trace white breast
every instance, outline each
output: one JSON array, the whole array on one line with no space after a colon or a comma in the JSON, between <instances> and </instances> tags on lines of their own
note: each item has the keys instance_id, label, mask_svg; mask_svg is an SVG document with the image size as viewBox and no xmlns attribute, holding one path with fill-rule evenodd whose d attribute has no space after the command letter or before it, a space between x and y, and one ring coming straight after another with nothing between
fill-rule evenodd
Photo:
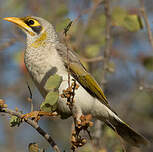
<instances>
[{"instance_id":1,"label":"white breast","mask_svg":"<svg viewBox=\"0 0 153 152\"><path fill-rule=\"evenodd\" d=\"M43 97L45 97L47 93L47 92L44 87L41 83L45 76L48 71L54 67L58 68L56 74L61 75L63 80L59 88L59 94L62 94L63 90L67 89L68 85L68 74L63 62L62 61L61 57L58 54L54 47L52 48L48 47L50 48L41 50L30 49L30 50L27 49L25 53L25 63L29 72L32 77L32 78ZM100 102L94 98L80 85L80 86L77 91L76 89L75 95L75 99L74 97L76 103L82 110L82 111L84 114L91 113L94 115L93 116L101 115L105 118L109 117L109 115L108 108ZM70 114L70 111L66 103L66 99L59 96L58 106L58 110L64 113Z\"/></svg>"}]
</instances>

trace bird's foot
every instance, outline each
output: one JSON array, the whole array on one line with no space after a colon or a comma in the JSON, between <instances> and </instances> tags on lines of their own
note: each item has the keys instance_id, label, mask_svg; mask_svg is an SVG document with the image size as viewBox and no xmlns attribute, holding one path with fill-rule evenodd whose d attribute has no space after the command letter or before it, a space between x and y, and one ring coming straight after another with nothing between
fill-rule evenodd
<instances>
[{"instance_id":1,"label":"bird's foot","mask_svg":"<svg viewBox=\"0 0 153 152\"><path fill-rule=\"evenodd\" d=\"M26 120L30 118L37 122L39 121L41 116L44 116L51 117L49 116L54 117L58 115L56 112L52 112L38 111L33 111L29 113L27 113L22 115L22 119L26 119Z\"/></svg>"}]
</instances>

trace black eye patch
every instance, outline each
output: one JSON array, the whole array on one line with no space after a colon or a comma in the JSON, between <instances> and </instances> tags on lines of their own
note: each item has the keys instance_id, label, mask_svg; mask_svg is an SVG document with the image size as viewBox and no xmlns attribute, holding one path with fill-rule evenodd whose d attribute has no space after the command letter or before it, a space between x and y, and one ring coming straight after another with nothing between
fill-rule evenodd
<instances>
[{"instance_id":1,"label":"black eye patch","mask_svg":"<svg viewBox=\"0 0 153 152\"><path fill-rule=\"evenodd\" d=\"M40 26L34 26L32 27L31 27L34 32L38 34L40 34L40 33L42 29L42 27Z\"/></svg>"},{"instance_id":2,"label":"black eye patch","mask_svg":"<svg viewBox=\"0 0 153 152\"><path fill-rule=\"evenodd\" d=\"M26 20L25 23L29 26L34 24L35 22L32 20Z\"/></svg>"},{"instance_id":3,"label":"black eye patch","mask_svg":"<svg viewBox=\"0 0 153 152\"><path fill-rule=\"evenodd\" d=\"M34 20L30 19L31 20L26 20L25 22L30 28L31 26L31 28L35 33L40 34L40 33L42 29L42 27L40 25L36 26L34 26L35 22ZM33 25L33 26L32 27L32 25Z\"/></svg>"}]
</instances>

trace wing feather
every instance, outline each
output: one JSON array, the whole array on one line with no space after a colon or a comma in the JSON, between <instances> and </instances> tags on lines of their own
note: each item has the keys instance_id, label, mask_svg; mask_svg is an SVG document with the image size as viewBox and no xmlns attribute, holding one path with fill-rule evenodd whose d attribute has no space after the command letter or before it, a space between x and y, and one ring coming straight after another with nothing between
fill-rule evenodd
<instances>
[{"instance_id":1,"label":"wing feather","mask_svg":"<svg viewBox=\"0 0 153 152\"><path fill-rule=\"evenodd\" d=\"M73 76L87 91L93 96L97 98L101 101L104 102L105 105L109 103L108 102L102 90L94 78L80 65L76 63L70 63L69 68L69 69L71 72Z\"/></svg>"},{"instance_id":2,"label":"wing feather","mask_svg":"<svg viewBox=\"0 0 153 152\"><path fill-rule=\"evenodd\" d=\"M115 113L116 113L109 105L107 99L104 94L101 88L94 78L92 77L90 73L89 74L81 63L78 56L74 51L68 50L69 62L69 69L71 74L80 84L86 91L94 97L96 98L105 105L111 110ZM67 58L67 49L68 49L64 44L60 43L56 46L56 48L59 54L63 60L64 63L66 68L68 69Z\"/></svg>"}]
</instances>

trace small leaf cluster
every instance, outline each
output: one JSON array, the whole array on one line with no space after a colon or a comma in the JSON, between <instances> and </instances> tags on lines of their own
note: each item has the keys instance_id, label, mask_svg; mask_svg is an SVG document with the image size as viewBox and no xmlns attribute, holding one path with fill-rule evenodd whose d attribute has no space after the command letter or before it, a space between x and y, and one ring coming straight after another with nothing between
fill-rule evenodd
<instances>
[{"instance_id":1,"label":"small leaf cluster","mask_svg":"<svg viewBox=\"0 0 153 152\"><path fill-rule=\"evenodd\" d=\"M22 121L22 119L16 116L13 116L12 114L9 124L10 122L10 127L15 127L15 126L19 127Z\"/></svg>"},{"instance_id":2,"label":"small leaf cluster","mask_svg":"<svg viewBox=\"0 0 153 152\"><path fill-rule=\"evenodd\" d=\"M47 97L46 95L45 101L43 101L40 107L40 108L42 111L51 112L55 111L57 107L57 103L59 96L59 94L58 89L62 81L62 77L56 74L55 74L51 76L50 76L45 85L45 88L48 92Z\"/></svg>"}]
</instances>

